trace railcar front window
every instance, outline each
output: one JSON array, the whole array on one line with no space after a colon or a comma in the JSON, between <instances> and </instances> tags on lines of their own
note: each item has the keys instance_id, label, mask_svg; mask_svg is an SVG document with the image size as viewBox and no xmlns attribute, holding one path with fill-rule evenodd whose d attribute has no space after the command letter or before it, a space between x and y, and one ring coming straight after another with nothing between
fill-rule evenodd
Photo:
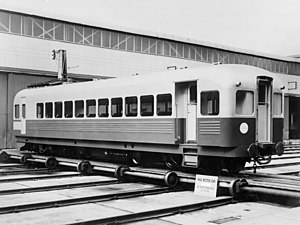
<instances>
[{"instance_id":1,"label":"railcar front window","mask_svg":"<svg viewBox=\"0 0 300 225\"><path fill-rule=\"evenodd\" d=\"M123 107L123 103L122 98L112 98L111 101L111 113L112 117L122 117Z\"/></svg>"},{"instance_id":2,"label":"railcar front window","mask_svg":"<svg viewBox=\"0 0 300 225\"><path fill-rule=\"evenodd\" d=\"M157 95L157 115L161 116L165 116L173 114L172 113L172 98L171 94L160 94L162 95Z\"/></svg>"},{"instance_id":3,"label":"railcar front window","mask_svg":"<svg viewBox=\"0 0 300 225\"><path fill-rule=\"evenodd\" d=\"M36 114L37 118L43 118L43 114L44 108L43 103L37 103L37 107L36 110L37 108Z\"/></svg>"},{"instance_id":4,"label":"railcar front window","mask_svg":"<svg viewBox=\"0 0 300 225\"><path fill-rule=\"evenodd\" d=\"M154 97L152 95L149 95L145 96L141 96L140 99L141 104L140 108L141 112L140 111L142 117L143 116L153 116L154 114Z\"/></svg>"},{"instance_id":5,"label":"railcar front window","mask_svg":"<svg viewBox=\"0 0 300 225\"><path fill-rule=\"evenodd\" d=\"M108 104L109 106L109 100L107 99L99 99L98 102L98 116L101 117L108 117L109 115Z\"/></svg>"},{"instance_id":6,"label":"railcar front window","mask_svg":"<svg viewBox=\"0 0 300 225\"><path fill-rule=\"evenodd\" d=\"M22 104L22 118L25 119L26 117L26 105L24 104Z\"/></svg>"},{"instance_id":7,"label":"railcar front window","mask_svg":"<svg viewBox=\"0 0 300 225\"><path fill-rule=\"evenodd\" d=\"M238 90L236 93L236 113L240 115L252 115L254 111L254 94L252 91L248 91Z\"/></svg>"},{"instance_id":8,"label":"railcar front window","mask_svg":"<svg viewBox=\"0 0 300 225\"><path fill-rule=\"evenodd\" d=\"M219 113L219 92L217 91L209 91L205 92L201 92L201 114L204 115L218 115Z\"/></svg>"},{"instance_id":9,"label":"railcar front window","mask_svg":"<svg viewBox=\"0 0 300 225\"><path fill-rule=\"evenodd\" d=\"M282 113L282 94L280 93L274 93L273 100L273 115L276 116L280 116Z\"/></svg>"},{"instance_id":10,"label":"railcar front window","mask_svg":"<svg viewBox=\"0 0 300 225\"><path fill-rule=\"evenodd\" d=\"M15 118L18 119L20 118L20 105L16 104L18 105L15 105L14 109L15 107Z\"/></svg>"},{"instance_id":11,"label":"railcar front window","mask_svg":"<svg viewBox=\"0 0 300 225\"><path fill-rule=\"evenodd\" d=\"M80 118L84 117L84 101L82 100L77 100L79 101L75 101L75 116L76 118Z\"/></svg>"},{"instance_id":12,"label":"railcar front window","mask_svg":"<svg viewBox=\"0 0 300 225\"><path fill-rule=\"evenodd\" d=\"M64 102L64 114L65 118L72 118L73 116L73 102L71 101L68 101Z\"/></svg>"},{"instance_id":13,"label":"railcar front window","mask_svg":"<svg viewBox=\"0 0 300 225\"><path fill-rule=\"evenodd\" d=\"M55 102L55 118L62 118L62 102Z\"/></svg>"},{"instance_id":14,"label":"railcar front window","mask_svg":"<svg viewBox=\"0 0 300 225\"><path fill-rule=\"evenodd\" d=\"M45 106L45 117L48 118L52 118L53 116L53 103L46 103Z\"/></svg>"},{"instance_id":15,"label":"railcar front window","mask_svg":"<svg viewBox=\"0 0 300 225\"><path fill-rule=\"evenodd\" d=\"M95 117L96 115L96 100L87 100L86 103L86 116L89 117Z\"/></svg>"},{"instance_id":16,"label":"railcar front window","mask_svg":"<svg viewBox=\"0 0 300 225\"><path fill-rule=\"evenodd\" d=\"M129 117L137 116L137 97L126 97L125 100L125 104L126 116Z\"/></svg>"}]
</instances>

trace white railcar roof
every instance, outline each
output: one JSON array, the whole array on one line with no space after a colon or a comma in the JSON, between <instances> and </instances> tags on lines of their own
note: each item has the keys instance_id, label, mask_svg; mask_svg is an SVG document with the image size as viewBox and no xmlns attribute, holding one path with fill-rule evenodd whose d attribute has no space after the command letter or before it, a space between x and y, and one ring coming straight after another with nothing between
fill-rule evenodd
<instances>
[{"instance_id":1,"label":"white railcar roof","mask_svg":"<svg viewBox=\"0 0 300 225\"><path fill-rule=\"evenodd\" d=\"M200 80L200 86L202 81L213 83L216 87L231 88L238 82L242 82L243 87L251 88L255 88L257 76L268 76L274 78L274 89L279 88L282 84L278 76L278 75L256 67L234 64L224 64L222 65L209 65L200 67L193 69L182 69L149 74L102 80L78 83L69 83L60 85L27 89L18 93L17 96L46 95L54 95L57 93L71 93L75 91L80 93L94 90L99 90L99 92L104 90L108 91L111 89L118 89L121 93L126 89L137 88L141 89L151 86L158 89L171 84L179 82L192 81Z\"/></svg>"}]
</instances>

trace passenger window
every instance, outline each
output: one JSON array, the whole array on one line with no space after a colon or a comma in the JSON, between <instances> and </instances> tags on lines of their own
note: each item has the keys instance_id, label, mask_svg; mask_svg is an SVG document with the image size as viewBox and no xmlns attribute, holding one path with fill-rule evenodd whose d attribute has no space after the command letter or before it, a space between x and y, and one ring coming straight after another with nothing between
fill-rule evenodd
<instances>
[{"instance_id":1,"label":"passenger window","mask_svg":"<svg viewBox=\"0 0 300 225\"><path fill-rule=\"evenodd\" d=\"M111 113L112 117L122 117L123 105L123 103L122 98L112 98L111 101Z\"/></svg>"},{"instance_id":2,"label":"passenger window","mask_svg":"<svg viewBox=\"0 0 300 225\"><path fill-rule=\"evenodd\" d=\"M80 118L84 117L84 101L82 100L77 100L79 101L75 101L75 116L76 118Z\"/></svg>"},{"instance_id":3,"label":"passenger window","mask_svg":"<svg viewBox=\"0 0 300 225\"><path fill-rule=\"evenodd\" d=\"M86 116L89 117L95 117L96 115L96 100L87 100L86 103Z\"/></svg>"},{"instance_id":4,"label":"passenger window","mask_svg":"<svg viewBox=\"0 0 300 225\"><path fill-rule=\"evenodd\" d=\"M126 116L130 117L137 116L137 97L126 97L125 100L125 104Z\"/></svg>"},{"instance_id":5,"label":"passenger window","mask_svg":"<svg viewBox=\"0 0 300 225\"><path fill-rule=\"evenodd\" d=\"M68 101L64 102L64 114L65 118L72 118L73 116L73 102L71 101Z\"/></svg>"},{"instance_id":6,"label":"passenger window","mask_svg":"<svg viewBox=\"0 0 300 225\"><path fill-rule=\"evenodd\" d=\"M172 113L172 98L171 94L160 94L162 95L157 95L157 115L162 116L171 115Z\"/></svg>"},{"instance_id":7,"label":"passenger window","mask_svg":"<svg viewBox=\"0 0 300 225\"><path fill-rule=\"evenodd\" d=\"M153 116L154 114L154 97L152 95L148 95L146 96L142 96L140 97L141 105L140 109L141 111L141 116Z\"/></svg>"},{"instance_id":8,"label":"passenger window","mask_svg":"<svg viewBox=\"0 0 300 225\"><path fill-rule=\"evenodd\" d=\"M22 118L25 119L26 117L26 105L24 104L22 104Z\"/></svg>"},{"instance_id":9,"label":"passenger window","mask_svg":"<svg viewBox=\"0 0 300 225\"><path fill-rule=\"evenodd\" d=\"M252 115L254 111L254 94L252 91L248 91L238 90L236 93L236 113L240 115Z\"/></svg>"},{"instance_id":10,"label":"passenger window","mask_svg":"<svg viewBox=\"0 0 300 225\"><path fill-rule=\"evenodd\" d=\"M205 92L201 92L201 114L204 115L218 115L219 113L219 92L217 91L209 91Z\"/></svg>"},{"instance_id":11,"label":"passenger window","mask_svg":"<svg viewBox=\"0 0 300 225\"><path fill-rule=\"evenodd\" d=\"M55 102L55 118L62 118L62 102Z\"/></svg>"},{"instance_id":12,"label":"passenger window","mask_svg":"<svg viewBox=\"0 0 300 225\"><path fill-rule=\"evenodd\" d=\"M48 118L52 118L53 116L53 103L49 103L49 102L45 104L45 117Z\"/></svg>"},{"instance_id":13,"label":"passenger window","mask_svg":"<svg viewBox=\"0 0 300 225\"><path fill-rule=\"evenodd\" d=\"M109 103L108 99L99 99L98 102L98 116L101 117L107 117L109 116L108 107Z\"/></svg>"},{"instance_id":14,"label":"passenger window","mask_svg":"<svg viewBox=\"0 0 300 225\"><path fill-rule=\"evenodd\" d=\"M282 94L280 93L274 93L273 100L273 114L274 116L278 116L282 114Z\"/></svg>"},{"instance_id":15,"label":"passenger window","mask_svg":"<svg viewBox=\"0 0 300 225\"><path fill-rule=\"evenodd\" d=\"M14 110L15 108L14 112L15 110L15 119L19 119L20 117L20 105L16 104L18 105L15 105Z\"/></svg>"},{"instance_id":16,"label":"passenger window","mask_svg":"<svg viewBox=\"0 0 300 225\"><path fill-rule=\"evenodd\" d=\"M43 107L43 103L37 103L36 114L37 118L43 118L43 111L44 111Z\"/></svg>"}]
</instances>

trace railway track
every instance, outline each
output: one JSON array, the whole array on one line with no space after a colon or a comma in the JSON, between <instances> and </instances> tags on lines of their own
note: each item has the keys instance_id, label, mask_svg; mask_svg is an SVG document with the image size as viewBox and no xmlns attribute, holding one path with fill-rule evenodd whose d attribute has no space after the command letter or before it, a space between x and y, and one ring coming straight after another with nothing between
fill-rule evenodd
<instances>
[{"instance_id":1,"label":"railway track","mask_svg":"<svg viewBox=\"0 0 300 225\"><path fill-rule=\"evenodd\" d=\"M179 188L173 188L152 184L137 182L133 183L120 181L113 177L98 175L83 176L76 172L69 172L51 171L53 172L45 171L45 174L30 174L30 169L28 175L24 173L16 175L7 174L1 177L0 196L0 224L47 224L49 219L55 224L94 224L128 222L137 221L148 219L206 208L233 203L233 197L229 196L218 197L217 199L211 198L194 198L193 192ZM111 204L122 205L127 202L139 202L134 205L140 210L134 209L124 209ZM172 201L169 199L176 199L176 204ZM7 165L0 164L0 166L6 167Z\"/></svg>"},{"instance_id":2,"label":"railway track","mask_svg":"<svg viewBox=\"0 0 300 225\"><path fill-rule=\"evenodd\" d=\"M132 223L144 220L164 223L158 218L173 218L174 216L210 208L220 207L243 201L258 201L275 203L281 205L300 206L300 181L298 176L274 175L260 173L254 174L247 171L235 177L220 176L218 184L218 198L195 196L192 190L195 182L195 174L176 171L172 173L163 169L153 168L126 167L115 164L74 160L58 158L58 165L67 166L72 171L61 171L54 169L28 168L19 164L6 163L0 165L0 171L4 172L0 178L0 224L26 224L24 220L31 221L27 224L39 224L50 222L45 218L51 218L51 223L58 224L87 224ZM171 174L172 179L177 179L178 186L166 186L166 174ZM30 161L41 165L45 164L47 158L39 157L35 162L35 156L30 156ZM13 171L15 167L24 172L17 173L6 173L6 171ZM133 183L129 177L140 178ZM144 183L152 179L160 182ZM74 169L83 171L77 173ZM15 155L14 159L21 160ZM35 169L39 173L33 173Z\"/></svg>"}]
</instances>

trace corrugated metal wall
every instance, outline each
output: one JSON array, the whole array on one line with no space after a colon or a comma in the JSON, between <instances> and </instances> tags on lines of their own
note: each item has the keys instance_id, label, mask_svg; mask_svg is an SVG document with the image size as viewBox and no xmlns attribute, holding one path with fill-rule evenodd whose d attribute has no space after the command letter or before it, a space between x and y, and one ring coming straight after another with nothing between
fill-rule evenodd
<instances>
[{"instance_id":1,"label":"corrugated metal wall","mask_svg":"<svg viewBox=\"0 0 300 225\"><path fill-rule=\"evenodd\" d=\"M36 76L25 74L20 74L8 73L0 72L0 148L12 148L16 147L14 138L13 133L13 102L15 94L22 89L26 88L30 84L48 80L53 79L53 77L41 76Z\"/></svg>"}]
</instances>

